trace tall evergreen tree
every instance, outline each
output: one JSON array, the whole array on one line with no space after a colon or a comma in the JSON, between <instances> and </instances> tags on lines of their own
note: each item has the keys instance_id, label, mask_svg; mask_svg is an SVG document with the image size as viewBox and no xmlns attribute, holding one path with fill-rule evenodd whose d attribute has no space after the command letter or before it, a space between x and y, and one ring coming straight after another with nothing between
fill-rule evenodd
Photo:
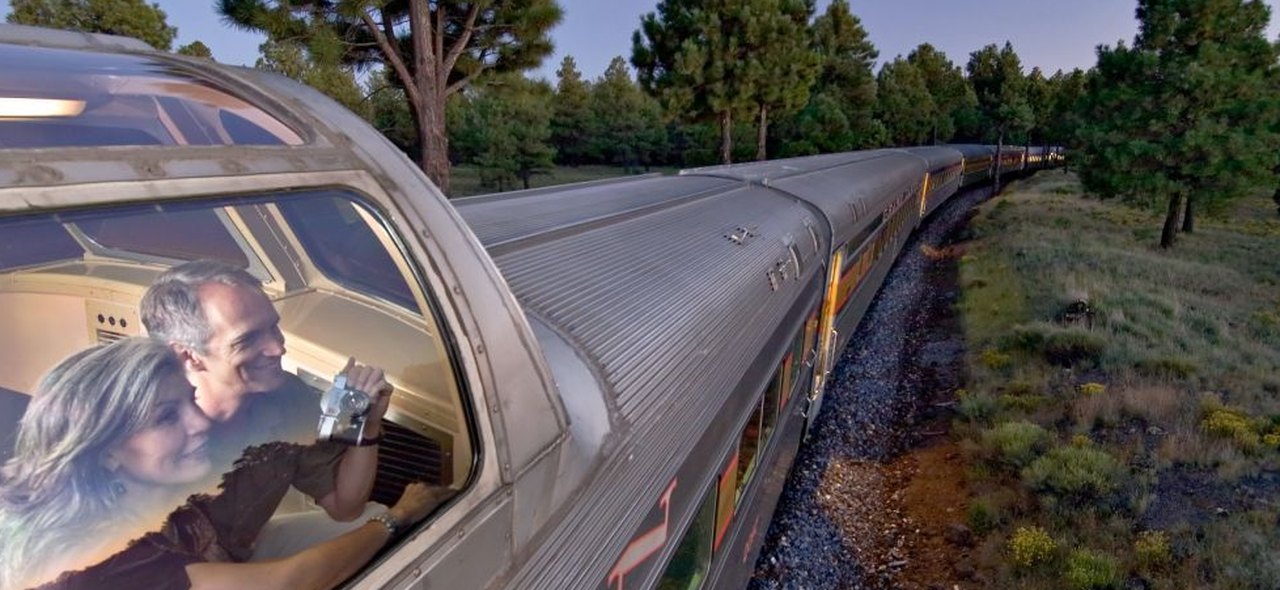
<instances>
[{"instance_id":1,"label":"tall evergreen tree","mask_svg":"<svg viewBox=\"0 0 1280 590\"><path fill-rule=\"evenodd\" d=\"M517 72L535 67L553 50L548 33L561 19L562 11L556 0L461 0L373 2L362 0L218 0L218 10L229 23L247 30L265 33L270 40L295 42L310 46L312 38L329 34L341 41L343 62L361 64L380 63L394 73L407 98L422 149L419 163L428 176L447 194L449 187L448 135L445 110L448 97L460 91L484 72Z\"/></svg>"},{"instance_id":2,"label":"tall evergreen tree","mask_svg":"<svg viewBox=\"0 0 1280 590\"><path fill-rule=\"evenodd\" d=\"M666 145L666 129L662 122L661 108L657 101L643 92L632 79L625 59L619 56L613 59L601 78L591 86L590 106L592 126L590 143L591 153L602 161L624 166L629 170L634 166L649 166Z\"/></svg>"},{"instance_id":3,"label":"tall evergreen tree","mask_svg":"<svg viewBox=\"0 0 1280 590\"><path fill-rule=\"evenodd\" d=\"M1004 143L1009 134L1023 132L1034 123L1034 114L1027 103L1026 82L1019 59L1010 43L1006 42L1002 49L993 44L971 54L967 67L968 77L976 95L977 103L985 121L994 132L997 140L997 162L1002 155ZM994 180L994 190L998 192L1000 187L999 165Z\"/></svg>"},{"instance_id":4,"label":"tall evergreen tree","mask_svg":"<svg viewBox=\"0 0 1280 590\"><path fill-rule=\"evenodd\" d=\"M1054 89L1049 79L1045 78L1042 71L1037 67L1033 67L1032 71L1026 76L1026 100L1031 113L1031 122L1027 130L1026 143L1028 147L1034 144L1045 144L1045 136L1047 135L1054 109L1053 98Z\"/></svg>"},{"instance_id":5,"label":"tall evergreen tree","mask_svg":"<svg viewBox=\"0 0 1280 590\"><path fill-rule=\"evenodd\" d=\"M193 57L197 57L206 59L213 60L212 52L210 48L201 41L197 40L193 42L179 47L175 52L176 53Z\"/></svg>"},{"instance_id":6,"label":"tall evergreen tree","mask_svg":"<svg viewBox=\"0 0 1280 590\"><path fill-rule=\"evenodd\" d=\"M259 46L260 56L255 64L256 68L278 73L306 84L333 98L348 109L367 117L363 91L356 80L354 67L341 63L342 42L333 38L330 31L322 31L312 39L310 46L304 46L299 42L268 40Z\"/></svg>"},{"instance_id":7,"label":"tall evergreen tree","mask_svg":"<svg viewBox=\"0 0 1280 590\"><path fill-rule=\"evenodd\" d=\"M459 154L479 167L483 184L505 191L518 179L527 190L532 176L551 169L554 150L550 145L552 108L551 101L553 92L549 85L528 80L515 73L488 75L466 96L459 97L456 102L454 135Z\"/></svg>"},{"instance_id":8,"label":"tall evergreen tree","mask_svg":"<svg viewBox=\"0 0 1280 590\"><path fill-rule=\"evenodd\" d=\"M918 70L908 61L899 57L883 66L877 77L878 99L876 114L887 130L891 145L900 146L920 145L931 136L937 118L935 105L923 78Z\"/></svg>"},{"instance_id":9,"label":"tall evergreen tree","mask_svg":"<svg viewBox=\"0 0 1280 590\"><path fill-rule=\"evenodd\" d=\"M814 91L815 95L825 95L839 106L847 123L853 142L837 151L877 146L882 140L883 128L876 123L873 113L876 105L876 84L873 66L879 55L858 18L852 13L847 0L833 0L823 13L814 20L812 30L814 51L818 56L820 68Z\"/></svg>"},{"instance_id":10,"label":"tall evergreen tree","mask_svg":"<svg viewBox=\"0 0 1280 590\"><path fill-rule=\"evenodd\" d=\"M1259 0L1139 0L1137 14L1141 29L1132 46L1101 47L1096 74L1089 83L1082 175L1087 187L1101 196L1139 201L1164 200L1165 217L1160 246L1173 247L1179 227L1190 232L1197 209L1213 209L1262 186L1273 186L1277 161L1277 111L1268 74L1276 67L1277 50L1264 36L1270 10Z\"/></svg>"},{"instance_id":11,"label":"tall evergreen tree","mask_svg":"<svg viewBox=\"0 0 1280 590\"><path fill-rule=\"evenodd\" d=\"M765 160L767 156L767 141L770 115L783 116L793 113L806 103L818 69L818 57L810 48L808 23L813 11L813 0L758 0L752 3L746 30L747 74L753 81L748 85L752 90L751 100L756 112L757 135L755 160Z\"/></svg>"},{"instance_id":12,"label":"tall evergreen tree","mask_svg":"<svg viewBox=\"0 0 1280 590\"><path fill-rule=\"evenodd\" d=\"M647 13L641 20L641 28L633 34L632 64L637 68L639 79L645 88L661 99L666 110L691 121L716 120L720 130L720 162L731 163L733 122L734 114L749 108L753 90L747 70L748 62L744 53L748 24L753 6L762 0L659 0L656 13Z\"/></svg>"},{"instance_id":13,"label":"tall evergreen tree","mask_svg":"<svg viewBox=\"0 0 1280 590\"><path fill-rule=\"evenodd\" d=\"M957 132L958 121L964 117L964 111L976 108L976 99L960 67L955 65L941 52L928 43L924 43L915 48L907 57L907 61L919 72L932 99L935 110L930 139L933 144L949 142Z\"/></svg>"},{"instance_id":14,"label":"tall evergreen tree","mask_svg":"<svg viewBox=\"0 0 1280 590\"><path fill-rule=\"evenodd\" d=\"M591 119L590 86L583 80L572 56L565 56L557 72L557 83L553 108L551 143L555 148L560 162L567 165L576 166L584 163L588 153L591 129L593 123Z\"/></svg>"},{"instance_id":15,"label":"tall evergreen tree","mask_svg":"<svg viewBox=\"0 0 1280 590\"><path fill-rule=\"evenodd\" d=\"M1046 129L1048 143L1075 148L1079 147L1079 133L1084 124L1084 116L1083 112L1087 75L1078 68L1069 73L1058 72L1050 78L1051 98L1051 113L1048 118L1049 123Z\"/></svg>"},{"instance_id":16,"label":"tall evergreen tree","mask_svg":"<svg viewBox=\"0 0 1280 590\"><path fill-rule=\"evenodd\" d=\"M142 40L156 49L169 51L178 29L167 24L165 12L156 4L148 4L143 0L10 0L11 11L6 20L11 23L87 32L127 36Z\"/></svg>"}]
</instances>

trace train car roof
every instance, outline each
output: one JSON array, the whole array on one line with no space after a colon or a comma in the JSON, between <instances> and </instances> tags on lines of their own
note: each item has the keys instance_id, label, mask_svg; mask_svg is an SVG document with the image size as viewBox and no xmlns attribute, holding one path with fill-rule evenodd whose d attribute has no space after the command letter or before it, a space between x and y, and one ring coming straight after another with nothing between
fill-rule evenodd
<instances>
[{"instance_id":1,"label":"train car roof","mask_svg":"<svg viewBox=\"0 0 1280 590\"><path fill-rule=\"evenodd\" d=\"M931 171L954 164L960 163L963 158L962 152L950 146L915 146L913 147L900 148L900 151L905 152L923 158Z\"/></svg>"},{"instance_id":2,"label":"train car roof","mask_svg":"<svg viewBox=\"0 0 1280 590\"><path fill-rule=\"evenodd\" d=\"M966 159L977 157L990 156L994 157L995 153L995 146L979 144L956 144L949 146L963 154Z\"/></svg>"},{"instance_id":3,"label":"train car roof","mask_svg":"<svg viewBox=\"0 0 1280 590\"><path fill-rule=\"evenodd\" d=\"M557 235L586 228L607 225L662 208L675 205L741 184L731 180L714 178L688 178L653 176L576 184L529 191L464 198L453 201L454 206L492 255L511 249L521 240L545 240Z\"/></svg>"}]
</instances>

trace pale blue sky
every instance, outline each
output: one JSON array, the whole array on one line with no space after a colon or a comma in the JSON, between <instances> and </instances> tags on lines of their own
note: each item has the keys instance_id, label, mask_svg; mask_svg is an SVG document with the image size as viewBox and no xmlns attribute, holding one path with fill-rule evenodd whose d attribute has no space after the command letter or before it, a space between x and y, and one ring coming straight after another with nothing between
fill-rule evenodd
<instances>
[{"instance_id":1,"label":"pale blue sky","mask_svg":"<svg viewBox=\"0 0 1280 590\"><path fill-rule=\"evenodd\" d=\"M853 12L861 19L883 61L907 53L921 42L930 42L960 66L966 62L970 53L989 43L1012 42L1027 71L1036 65L1049 74L1058 69L1087 68L1094 64L1096 45L1131 40L1136 32L1135 1L1115 0L1075 0L1068 2L1047 2L1038 0L851 0ZM532 74L552 80L563 55L572 55L586 78L598 78L614 55L629 58L632 32L637 29L641 15L655 10L656 0L559 0L566 17L552 33L558 51ZM210 0L149 0L158 3L168 16L168 22L178 28L178 46L199 39L211 48L216 59L224 63L253 65L261 38L223 25ZM1278 28L1273 17L1268 36L1275 40ZM9 12L8 0L4 0L0 18ZM820 13L831 0L818 0ZM1266 0L1275 13L1278 0Z\"/></svg>"}]
</instances>

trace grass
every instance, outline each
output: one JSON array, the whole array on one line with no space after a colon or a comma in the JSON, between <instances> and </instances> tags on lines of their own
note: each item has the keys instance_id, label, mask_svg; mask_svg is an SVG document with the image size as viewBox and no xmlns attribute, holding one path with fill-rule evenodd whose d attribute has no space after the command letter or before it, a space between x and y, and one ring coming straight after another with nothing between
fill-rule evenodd
<instances>
[{"instance_id":1,"label":"grass","mask_svg":"<svg viewBox=\"0 0 1280 590\"><path fill-rule=\"evenodd\" d=\"M591 165L574 167L558 166L544 173L534 175L530 182L530 188L536 188L604 179L643 173L643 170L628 170L622 167L612 166ZM482 183L480 170L472 165L457 165L452 168L450 198L522 189L523 185L518 180L514 183L501 186L486 186ZM650 171L669 174L676 170L669 168L655 168Z\"/></svg>"},{"instance_id":2,"label":"grass","mask_svg":"<svg viewBox=\"0 0 1280 590\"><path fill-rule=\"evenodd\" d=\"M969 382L959 400L955 430L971 463L968 472L975 499L966 514L983 540L974 556L993 587L1115 588L1141 580L1143 588L1264 588L1280 579L1276 506L1280 498L1280 356L1280 222L1268 192L1242 201L1220 218L1201 218L1196 233L1183 235L1172 251L1157 248L1162 214L1085 197L1074 175L1048 172L1011 184L1004 194L980 206L961 264L962 310L969 353ZM1011 557L1008 544L1019 527L1040 526L1061 547L1052 567L1029 568ZM1243 512L1213 513L1212 505L1232 506ZM1247 495L1238 482L1255 482ZM1146 530L1157 519L1164 530Z\"/></svg>"}]
</instances>

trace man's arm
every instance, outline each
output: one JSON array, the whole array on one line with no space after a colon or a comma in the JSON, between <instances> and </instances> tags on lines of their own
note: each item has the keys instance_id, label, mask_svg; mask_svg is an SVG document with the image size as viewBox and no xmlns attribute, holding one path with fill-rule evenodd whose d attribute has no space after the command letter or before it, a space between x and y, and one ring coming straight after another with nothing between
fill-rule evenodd
<instances>
[{"instance_id":1,"label":"man's arm","mask_svg":"<svg viewBox=\"0 0 1280 590\"><path fill-rule=\"evenodd\" d=\"M317 500L317 504L322 507L331 518L340 521L349 521L361 516L370 496L377 470L379 445L368 446L350 446L343 454L335 475L335 489ZM350 357L343 371L346 375L348 386L367 393L373 401L364 429L364 439L379 439L382 435L382 418L388 409L392 388L385 380L383 370L358 364Z\"/></svg>"}]
</instances>

